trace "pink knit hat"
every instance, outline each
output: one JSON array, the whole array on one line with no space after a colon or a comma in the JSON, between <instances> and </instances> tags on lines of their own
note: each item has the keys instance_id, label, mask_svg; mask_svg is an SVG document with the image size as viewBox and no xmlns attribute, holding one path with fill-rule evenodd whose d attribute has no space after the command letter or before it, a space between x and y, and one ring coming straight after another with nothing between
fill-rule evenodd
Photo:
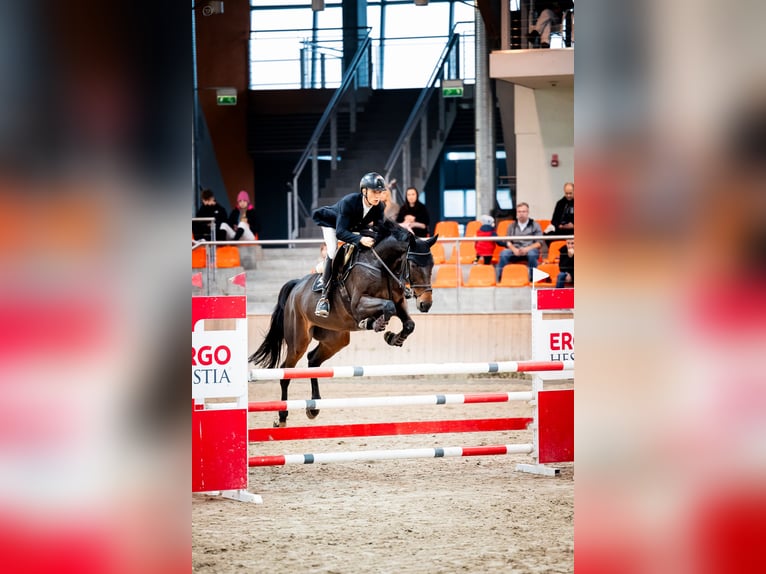
<instances>
[{"instance_id":1,"label":"pink knit hat","mask_svg":"<svg viewBox=\"0 0 766 574\"><path fill-rule=\"evenodd\" d=\"M247 201L248 205L249 210L250 209L252 208L252 204L251 204L248 192L244 190L242 190L238 193L237 198L237 204L238 202L243 200Z\"/></svg>"}]
</instances>

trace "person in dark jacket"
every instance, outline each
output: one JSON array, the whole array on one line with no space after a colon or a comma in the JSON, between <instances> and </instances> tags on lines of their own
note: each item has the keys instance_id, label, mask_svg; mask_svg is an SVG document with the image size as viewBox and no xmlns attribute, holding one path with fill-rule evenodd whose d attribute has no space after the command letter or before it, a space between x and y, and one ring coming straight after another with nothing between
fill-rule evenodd
<instances>
[{"instance_id":1,"label":"person in dark jacket","mask_svg":"<svg viewBox=\"0 0 766 574\"><path fill-rule=\"evenodd\" d=\"M566 239L566 245L561 247L559 251L559 273L557 278L556 287L561 288L565 287L565 283L569 282L574 283L574 238Z\"/></svg>"},{"instance_id":2,"label":"person in dark jacket","mask_svg":"<svg viewBox=\"0 0 766 574\"><path fill-rule=\"evenodd\" d=\"M219 232L221 224L226 222L226 212L224 208L217 204L214 193L209 189L203 189L201 192L201 202L196 214L196 218L206 218L211 217L215 218L214 225L216 232L216 239L219 240L225 237L225 233ZM212 228L209 222L199 222L195 221L192 225L193 236L196 241L204 240L207 241L212 241Z\"/></svg>"},{"instance_id":3,"label":"person in dark jacket","mask_svg":"<svg viewBox=\"0 0 766 574\"><path fill-rule=\"evenodd\" d=\"M330 310L330 303L334 281L332 276L333 260L337 252L337 241L341 240L359 247L373 248L374 238L360 234L382 224L384 216L385 205L381 200L381 193L387 188L383 178L379 173L371 172L364 175L360 181L360 192L348 194L335 204L316 209L312 215L313 220L321 227L327 248L327 257L322 280L322 293L315 310L315 316L328 317Z\"/></svg>"},{"instance_id":4,"label":"person in dark jacket","mask_svg":"<svg viewBox=\"0 0 766 574\"><path fill-rule=\"evenodd\" d=\"M483 260L483 263L487 265L491 264L495 249L497 245L505 246L502 241L495 241L484 239L475 241L475 249L476 255L475 264ZM482 238L497 237L497 235L494 218L489 215L481 215L478 219L482 224L476 233L477 238L482 237Z\"/></svg>"},{"instance_id":5,"label":"person in dark jacket","mask_svg":"<svg viewBox=\"0 0 766 574\"><path fill-rule=\"evenodd\" d=\"M550 224L544 231L544 235L574 235L574 184L568 181L564 186L564 196L559 199L555 205ZM545 240L549 247L553 240Z\"/></svg>"},{"instance_id":6,"label":"person in dark jacket","mask_svg":"<svg viewBox=\"0 0 766 574\"><path fill-rule=\"evenodd\" d=\"M430 221L430 217L427 209L425 205L418 200L418 190L414 187L408 187L406 191L406 202L401 206L396 217L396 222L405 227L418 237L427 237L429 233Z\"/></svg>"},{"instance_id":7,"label":"person in dark jacket","mask_svg":"<svg viewBox=\"0 0 766 574\"><path fill-rule=\"evenodd\" d=\"M252 241L256 239L260 230L259 222L254 207L250 201L248 191L242 190L238 193L237 200L237 205L231 212L228 219L228 223L225 223L220 226L226 231L226 236L221 238L223 240L229 240L238 241L241 239L248 241Z\"/></svg>"}]
</instances>

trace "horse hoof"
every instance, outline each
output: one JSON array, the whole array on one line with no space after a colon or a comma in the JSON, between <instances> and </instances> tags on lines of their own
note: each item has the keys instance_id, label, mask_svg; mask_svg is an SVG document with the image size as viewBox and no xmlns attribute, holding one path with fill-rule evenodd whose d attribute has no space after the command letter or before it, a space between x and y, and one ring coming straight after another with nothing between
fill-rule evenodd
<instances>
[{"instance_id":1,"label":"horse hoof","mask_svg":"<svg viewBox=\"0 0 766 574\"><path fill-rule=\"evenodd\" d=\"M276 420L274 421L273 422L273 428L285 428L286 426L286 421L282 421Z\"/></svg>"},{"instance_id":2,"label":"horse hoof","mask_svg":"<svg viewBox=\"0 0 766 574\"><path fill-rule=\"evenodd\" d=\"M384 335L384 339L386 343L392 346L396 345L395 344L394 339L395 335L392 331L387 331Z\"/></svg>"},{"instance_id":3,"label":"horse hoof","mask_svg":"<svg viewBox=\"0 0 766 574\"><path fill-rule=\"evenodd\" d=\"M318 410L320 409L310 409L306 408L306 414L309 419L315 419L318 415L320 411Z\"/></svg>"},{"instance_id":4,"label":"horse hoof","mask_svg":"<svg viewBox=\"0 0 766 574\"><path fill-rule=\"evenodd\" d=\"M377 318L373 324L373 329L375 332L379 332L385 329L387 322L384 315L381 315L381 316Z\"/></svg>"}]
</instances>

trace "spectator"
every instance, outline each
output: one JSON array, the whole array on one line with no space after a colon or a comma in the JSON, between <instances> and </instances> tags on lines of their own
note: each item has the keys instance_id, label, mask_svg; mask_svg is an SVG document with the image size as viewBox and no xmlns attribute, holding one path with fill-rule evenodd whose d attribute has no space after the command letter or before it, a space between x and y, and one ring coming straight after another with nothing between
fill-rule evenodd
<instances>
[{"instance_id":1,"label":"spectator","mask_svg":"<svg viewBox=\"0 0 766 574\"><path fill-rule=\"evenodd\" d=\"M384 215L385 217L392 220L396 219L400 206L395 200L394 193L390 184L381 194L381 201L385 204Z\"/></svg>"},{"instance_id":2,"label":"spectator","mask_svg":"<svg viewBox=\"0 0 766 574\"><path fill-rule=\"evenodd\" d=\"M515 239L507 242L507 248L501 252L497 269L497 280L501 280L503 267L507 264L526 260L529 270L529 281L532 282L532 270L537 267L540 253L541 241L536 239ZM516 219L507 231L509 236L539 236L543 234L538 223L533 219L529 218L529 205L524 202L517 204Z\"/></svg>"},{"instance_id":3,"label":"spectator","mask_svg":"<svg viewBox=\"0 0 766 574\"><path fill-rule=\"evenodd\" d=\"M313 272L320 274L323 273L326 265L327 253L327 246L324 242L320 247L320 255L318 259Z\"/></svg>"},{"instance_id":4,"label":"spectator","mask_svg":"<svg viewBox=\"0 0 766 574\"><path fill-rule=\"evenodd\" d=\"M487 265L491 264L496 245L503 245L502 241L482 240L477 240L475 243L476 258L474 263L478 263L480 260ZM477 219L483 224L476 233L477 237L497 237L494 218L489 215L482 215Z\"/></svg>"},{"instance_id":5,"label":"spectator","mask_svg":"<svg viewBox=\"0 0 766 574\"><path fill-rule=\"evenodd\" d=\"M539 42L540 48L550 48L550 40L551 32L561 30L561 8L557 2L551 2L546 6L544 3L534 24L530 26L530 30L528 36L529 41L534 45L539 37Z\"/></svg>"},{"instance_id":6,"label":"spectator","mask_svg":"<svg viewBox=\"0 0 766 574\"><path fill-rule=\"evenodd\" d=\"M220 229L220 225L226 222L226 212L224 208L217 204L214 193L209 189L203 189L201 192L201 202L196 214L196 218L202 218L215 217L213 224L216 230ZM192 225L193 236L196 241L212 241L212 230L210 222L199 222L195 221ZM220 240L224 233L216 233L216 239Z\"/></svg>"},{"instance_id":7,"label":"spectator","mask_svg":"<svg viewBox=\"0 0 766 574\"><path fill-rule=\"evenodd\" d=\"M247 241L253 241L259 233L260 228L254 207L250 201L249 195L247 191L241 190L237 197L237 205L231 212L228 219L228 223L221 224L221 228L225 230L226 236L223 240L236 241L243 239Z\"/></svg>"},{"instance_id":8,"label":"spectator","mask_svg":"<svg viewBox=\"0 0 766 574\"><path fill-rule=\"evenodd\" d=\"M564 195L555 205L550 225L545 230L545 235L574 235L574 184L570 182L564 183ZM546 240L549 247L552 240Z\"/></svg>"},{"instance_id":9,"label":"spectator","mask_svg":"<svg viewBox=\"0 0 766 574\"><path fill-rule=\"evenodd\" d=\"M414 187L408 187L406 191L406 203L401 206L395 220L415 235L419 237L426 237L429 235L430 217L427 209L425 205L418 200L418 190Z\"/></svg>"},{"instance_id":10,"label":"spectator","mask_svg":"<svg viewBox=\"0 0 766 574\"><path fill-rule=\"evenodd\" d=\"M572 238L566 240L566 245L561 247L559 251L559 273L557 278L556 287L559 288L563 288L567 282L574 283L574 239Z\"/></svg>"}]
</instances>

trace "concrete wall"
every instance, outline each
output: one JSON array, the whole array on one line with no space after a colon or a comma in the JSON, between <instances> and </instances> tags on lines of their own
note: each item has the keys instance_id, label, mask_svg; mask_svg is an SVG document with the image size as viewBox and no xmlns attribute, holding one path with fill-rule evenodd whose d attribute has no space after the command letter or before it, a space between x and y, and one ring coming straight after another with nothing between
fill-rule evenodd
<instances>
[{"instance_id":1,"label":"concrete wall","mask_svg":"<svg viewBox=\"0 0 766 574\"><path fill-rule=\"evenodd\" d=\"M556 201L563 196L563 185L568 181L574 181L574 93L572 88L563 87L534 89L515 85L515 123L517 163L517 201L530 203L530 216L535 219L550 219ZM552 154L558 154L559 167L551 167Z\"/></svg>"},{"instance_id":2,"label":"concrete wall","mask_svg":"<svg viewBox=\"0 0 766 574\"><path fill-rule=\"evenodd\" d=\"M225 2L225 13L205 17L197 10L197 54L198 88L200 107L205 116L211 140L231 205L236 205L235 199L239 190L246 189L253 196L253 165L247 151L247 103L248 73L247 64L250 9L248 2ZM238 99L236 106L217 106L215 87L232 87L237 89Z\"/></svg>"},{"instance_id":3,"label":"concrete wall","mask_svg":"<svg viewBox=\"0 0 766 574\"><path fill-rule=\"evenodd\" d=\"M416 329L402 347L391 347L384 342L383 334L369 331L352 333L350 344L325 364L334 366L367 365L392 363L403 364L453 362L477 362L523 360L531 359L531 315L527 313L509 314L479 315L419 315L415 317ZM249 315L248 320L248 342L250 355L260 345L269 326L270 315ZM397 319L391 319L390 326L398 332L401 324ZM297 366L307 366L305 356ZM310 349L317 344L313 341Z\"/></svg>"}]
</instances>

